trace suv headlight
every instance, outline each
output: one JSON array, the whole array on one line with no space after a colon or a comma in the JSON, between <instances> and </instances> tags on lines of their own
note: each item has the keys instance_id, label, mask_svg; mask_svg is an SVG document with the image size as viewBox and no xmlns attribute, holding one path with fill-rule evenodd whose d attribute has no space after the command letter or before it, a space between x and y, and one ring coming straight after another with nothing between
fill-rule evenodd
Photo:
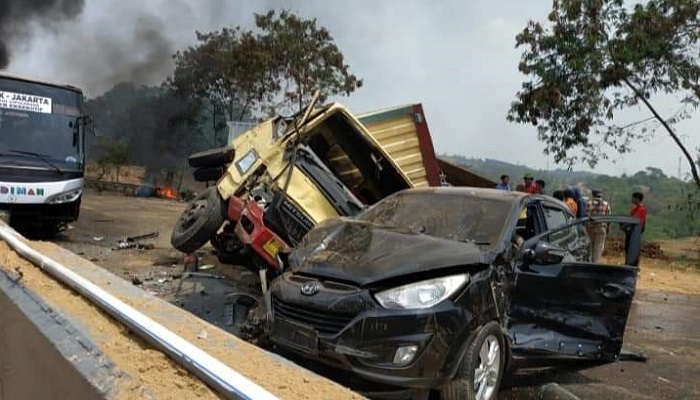
<instances>
[{"instance_id":1,"label":"suv headlight","mask_svg":"<svg viewBox=\"0 0 700 400\"><path fill-rule=\"evenodd\" d=\"M459 274L450 276L427 280L402 286L384 291L376 293L375 298L383 308L392 309L422 309L431 307L441 302L449 297L462 287L469 279L469 274Z\"/></svg>"},{"instance_id":2,"label":"suv headlight","mask_svg":"<svg viewBox=\"0 0 700 400\"><path fill-rule=\"evenodd\" d=\"M49 197L46 202L50 204L58 204L72 202L78 199L82 193L82 189L76 189L56 194Z\"/></svg>"}]
</instances>

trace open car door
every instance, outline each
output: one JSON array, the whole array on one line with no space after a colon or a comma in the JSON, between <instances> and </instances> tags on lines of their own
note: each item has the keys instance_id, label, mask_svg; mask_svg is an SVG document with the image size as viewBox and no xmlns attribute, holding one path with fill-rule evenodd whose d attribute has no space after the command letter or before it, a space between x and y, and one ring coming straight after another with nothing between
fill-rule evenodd
<instances>
[{"instance_id":1,"label":"open car door","mask_svg":"<svg viewBox=\"0 0 700 400\"><path fill-rule=\"evenodd\" d=\"M583 365L589 363L605 363L617 360L621 350L626 323L635 291L638 269L636 265L640 249L641 233L638 220L630 217L594 217L571 222L533 237L525 242L515 262L515 282L512 288L506 321L508 334L512 347L513 360L516 368L558 366L565 364ZM594 221L622 224L630 236L630 244L624 264L616 265L588 263L589 257L582 255L580 243L588 244L585 224Z\"/></svg>"}]
</instances>

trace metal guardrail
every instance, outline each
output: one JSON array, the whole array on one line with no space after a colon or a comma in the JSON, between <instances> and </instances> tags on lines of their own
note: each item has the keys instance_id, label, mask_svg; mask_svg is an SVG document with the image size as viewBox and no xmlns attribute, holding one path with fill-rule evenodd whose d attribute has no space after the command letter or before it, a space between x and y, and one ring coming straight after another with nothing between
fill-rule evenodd
<instances>
[{"instance_id":1,"label":"metal guardrail","mask_svg":"<svg viewBox=\"0 0 700 400\"><path fill-rule=\"evenodd\" d=\"M20 255L41 268L56 279L72 288L121 323L127 326L135 333L166 354L183 367L198 377L227 399L244 400L278 400L275 396L191 343L166 328L73 271L29 246L23 237L6 224L0 221L0 238L4 241Z\"/></svg>"}]
</instances>

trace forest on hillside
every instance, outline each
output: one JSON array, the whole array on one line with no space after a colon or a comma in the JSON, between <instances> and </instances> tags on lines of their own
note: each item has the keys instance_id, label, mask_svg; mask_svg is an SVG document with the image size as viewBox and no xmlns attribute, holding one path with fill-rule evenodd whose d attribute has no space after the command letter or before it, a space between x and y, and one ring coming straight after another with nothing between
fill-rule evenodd
<instances>
[{"instance_id":1,"label":"forest on hillside","mask_svg":"<svg viewBox=\"0 0 700 400\"><path fill-rule=\"evenodd\" d=\"M582 188L585 194L594 189L602 189L604 198L610 202L614 213L627 213L631 205L630 199L632 192L639 191L645 193L645 203L649 213L649 222L646 235L650 239L668 239L695 236L700 236L700 195L693 184L665 174L658 168L651 167L631 175L611 176L582 171L569 171L565 169L547 170L538 170L497 160L469 158L455 155L442 156L450 159L476 173L497 181L501 174L508 174L517 185L526 173L531 173L538 179L545 179L547 192L576 185Z\"/></svg>"}]
</instances>

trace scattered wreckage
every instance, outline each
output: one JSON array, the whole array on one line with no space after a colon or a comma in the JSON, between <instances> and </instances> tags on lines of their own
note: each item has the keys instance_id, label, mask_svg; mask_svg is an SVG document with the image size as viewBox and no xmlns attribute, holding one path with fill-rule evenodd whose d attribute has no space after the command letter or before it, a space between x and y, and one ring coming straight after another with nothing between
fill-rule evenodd
<instances>
[{"instance_id":1,"label":"scattered wreckage","mask_svg":"<svg viewBox=\"0 0 700 400\"><path fill-rule=\"evenodd\" d=\"M637 220L629 217L607 217L594 219L634 227L629 254L624 265L591 264L585 226L591 219L576 220L564 204L550 197L483 189L457 188L410 189L391 196L353 218L336 218L317 225L291 253L285 273L273 282L258 310L263 334L276 344L297 354L355 374L370 381L413 390L413 399L436 390L443 399L494 399L505 373L516 369L564 366L581 369L615 361L620 357L627 318L635 291L638 268L632 264L640 247L640 231Z\"/></svg>"},{"instance_id":2,"label":"scattered wreckage","mask_svg":"<svg viewBox=\"0 0 700 400\"><path fill-rule=\"evenodd\" d=\"M194 154L189 157L189 165L195 168L195 179L202 181L217 181L216 185L206 189L193 200L175 223L171 237L172 246L185 253L192 253L210 241L222 262L245 265L261 275L263 283L281 273L281 261L314 225L329 218L355 215L388 195L414 186L410 179L356 118L342 106L336 103L314 109L314 100L303 114L290 118L277 117L255 127L234 140L232 146Z\"/></svg>"},{"instance_id":3,"label":"scattered wreckage","mask_svg":"<svg viewBox=\"0 0 700 400\"><path fill-rule=\"evenodd\" d=\"M304 113L289 118L279 117L267 121L233 139L229 146L193 154L188 159L196 181L216 183L191 202L176 222L171 237L172 246L188 255L210 241L222 263L246 265L256 273L274 278L280 271L280 262L314 225L326 219L341 216L352 216L390 194L406 188L447 185L447 179L460 186L494 187L495 183L436 156L421 103L397 107L355 116L337 102L315 109L313 100Z\"/></svg>"},{"instance_id":4,"label":"scattered wreckage","mask_svg":"<svg viewBox=\"0 0 700 400\"><path fill-rule=\"evenodd\" d=\"M586 221L575 220L564 204L548 197L474 188L425 188L444 184L444 174L437 181L423 154L424 169L418 176L396 147L383 143L350 113L337 103L314 109L313 102L304 113L291 118L276 117L242 134L227 147L195 154L188 159L197 180L217 182L196 197L178 219L171 235L173 247L190 255L210 240L221 262L244 265L260 276L260 293L237 293L241 337L256 343L273 343L305 357L357 374L367 380L410 390L415 397L438 390L444 398L493 399L506 372L518 368L571 364L592 365L614 361L620 356L624 329L636 285L637 267L628 265L610 266L589 263L589 240L584 228ZM606 221L636 226L636 221L626 217L607 217ZM637 228L628 258L639 249L639 232Z\"/></svg>"}]
</instances>

